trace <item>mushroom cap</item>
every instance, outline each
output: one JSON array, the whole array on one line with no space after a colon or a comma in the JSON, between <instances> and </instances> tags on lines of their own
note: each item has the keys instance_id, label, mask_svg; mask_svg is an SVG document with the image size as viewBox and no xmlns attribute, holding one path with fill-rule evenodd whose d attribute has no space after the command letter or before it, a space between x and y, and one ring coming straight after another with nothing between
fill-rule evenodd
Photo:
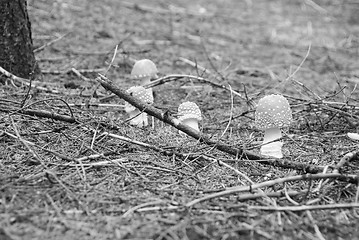
<instances>
[{"instance_id":1,"label":"mushroom cap","mask_svg":"<svg viewBox=\"0 0 359 240\"><path fill-rule=\"evenodd\" d=\"M147 103L148 104L153 104L154 100L152 92L147 89L146 89L142 86L134 86L130 88L127 91L129 94L143 102Z\"/></svg>"},{"instance_id":2,"label":"mushroom cap","mask_svg":"<svg viewBox=\"0 0 359 240\"><path fill-rule=\"evenodd\" d=\"M259 129L276 128L286 127L289 126L292 120L292 114L289 103L286 98L281 95L277 94L272 94L264 97L259 100L256 110L255 115L255 124Z\"/></svg>"},{"instance_id":3,"label":"mushroom cap","mask_svg":"<svg viewBox=\"0 0 359 240\"><path fill-rule=\"evenodd\" d=\"M152 92L145 88L141 86L133 86L127 90L127 94L128 93L139 100L148 104L153 104L154 99L153 96ZM136 110L136 107L135 107L126 101L125 104L125 111L127 112L131 112Z\"/></svg>"},{"instance_id":4,"label":"mushroom cap","mask_svg":"<svg viewBox=\"0 0 359 240\"><path fill-rule=\"evenodd\" d=\"M139 79L139 78L148 77L156 77L158 72L156 65L151 60L147 59L143 59L136 62L133 67L131 73L132 78Z\"/></svg>"},{"instance_id":5,"label":"mushroom cap","mask_svg":"<svg viewBox=\"0 0 359 240\"><path fill-rule=\"evenodd\" d=\"M194 102L190 102L189 101L181 103L178 108L178 113L179 117L178 120L181 121L192 118L198 120L198 121L202 120L201 112L198 106Z\"/></svg>"}]
</instances>

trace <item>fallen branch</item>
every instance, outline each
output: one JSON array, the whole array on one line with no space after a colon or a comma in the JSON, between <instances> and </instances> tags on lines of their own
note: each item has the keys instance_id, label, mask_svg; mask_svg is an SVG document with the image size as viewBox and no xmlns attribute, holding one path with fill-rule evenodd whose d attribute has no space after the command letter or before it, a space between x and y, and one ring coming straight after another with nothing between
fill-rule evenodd
<instances>
[{"instance_id":1,"label":"fallen branch","mask_svg":"<svg viewBox=\"0 0 359 240\"><path fill-rule=\"evenodd\" d=\"M261 157L253 153L233 148L231 146L221 143L212 141L205 137L201 133L186 125L181 123L179 120L172 116L167 112L163 112L145 103L140 101L133 97L125 91L113 85L111 81L103 75L99 74L100 77L96 79L98 80L105 89L110 91L131 104L137 108L141 111L143 111L172 126L179 130L184 132L190 136L208 145L213 146L220 150L245 159L254 160L260 160Z\"/></svg>"},{"instance_id":2,"label":"fallen branch","mask_svg":"<svg viewBox=\"0 0 359 240\"><path fill-rule=\"evenodd\" d=\"M322 171L323 167L301 163L295 162L285 159L272 159L266 158L262 156L249 151L246 151L240 148L235 148L229 145L219 142L215 142L210 140L205 136L199 132L183 124L177 119L173 117L167 112L163 112L138 100L130 95L125 91L113 85L111 81L100 73L97 79L105 89L111 91L119 97L123 99L140 110L145 112L170 125L203 143L204 143L221 151L229 154L239 158L239 159L252 160L257 161L262 164L305 171L305 172L310 173L317 173Z\"/></svg>"}]
</instances>

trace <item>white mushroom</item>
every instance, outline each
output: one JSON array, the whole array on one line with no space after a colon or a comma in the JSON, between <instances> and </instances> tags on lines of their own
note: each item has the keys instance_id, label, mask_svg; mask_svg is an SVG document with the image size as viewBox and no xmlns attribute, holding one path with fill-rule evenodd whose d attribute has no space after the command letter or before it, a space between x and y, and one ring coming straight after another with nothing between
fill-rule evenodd
<instances>
[{"instance_id":1,"label":"white mushroom","mask_svg":"<svg viewBox=\"0 0 359 240\"><path fill-rule=\"evenodd\" d=\"M143 85L147 84L151 82L151 79L159 77L157 75L158 71L156 66L153 61L152 61L148 59L143 59L138 61L137 61L134 65L131 72L131 77L139 81L138 85ZM152 88L149 88L148 91L152 92Z\"/></svg>"},{"instance_id":2,"label":"white mushroom","mask_svg":"<svg viewBox=\"0 0 359 240\"><path fill-rule=\"evenodd\" d=\"M143 112L141 114L141 111L129 103L127 101L125 104L125 110L129 115L130 120L130 124L133 125L140 127L147 126L148 124L148 120L147 113ZM133 86L127 90L128 93L139 100L148 104L153 104L153 95L143 87L141 86Z\"/></svg>"},{"instance_id":3,"label":"white mushroom","mask_svg":"<svg viewBox=\"0 0 359 240\"><path fill-rule=\"evenodd\" d=\"M359 140L359 134L357 133L352 133L348 132L347 135L350 139L357 140Z\"/></svg>"},{"instance_id":4,"label":"white mushroom","mask_svg":"<svg viewBox=\"0 0 359 240\"><path fill-rule=\"evenodd\" d=\"M280 128L289 126L292 120L292 114L289 103L286 98L281 95L276 94L272 94L264 97L259 100L255 114L255 120L256 126L260 129L266 130L265 131L263 144L260 150L261 154L264 155L276 158L282 158L283 156L281 149L283 144L281 141L273 141L282 137Z\"/></svg>"},{"instance_id":5,"label":"white mushroom","mask_svg":"<svg viewBox=\"0 0 359 240\"><path fill-rule=\"evenodd\" d=\"M199 108L196 103L190 102L185 102L181 104L180 104L178 108L178 113L179 117L178 119L181 123L186 125L192 128L197 131L199 131L198 121L202 120L201 112ZM178 132L182 135L186 135L184 132L180 131Z\"/></svg>"}]
</instances>

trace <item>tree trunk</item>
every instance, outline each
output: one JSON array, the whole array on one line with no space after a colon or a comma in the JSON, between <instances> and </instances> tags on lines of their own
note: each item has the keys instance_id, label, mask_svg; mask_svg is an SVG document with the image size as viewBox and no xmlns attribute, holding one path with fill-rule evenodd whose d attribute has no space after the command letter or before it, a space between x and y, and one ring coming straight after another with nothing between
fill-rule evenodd
<instances>
[{"instance_id":1,"label":"tree trunk","mask_svg":"<svg viewBox=\"0 0 359 240\"><path fill-rule=\"evenodd\" d=\"M31 33L31 25L27 11L27 4L26 0L0 0L0 66L12 73L20 77L27 78L32 78L40 73L33 51L33 47Z\"/></svg>"}]
</instances>

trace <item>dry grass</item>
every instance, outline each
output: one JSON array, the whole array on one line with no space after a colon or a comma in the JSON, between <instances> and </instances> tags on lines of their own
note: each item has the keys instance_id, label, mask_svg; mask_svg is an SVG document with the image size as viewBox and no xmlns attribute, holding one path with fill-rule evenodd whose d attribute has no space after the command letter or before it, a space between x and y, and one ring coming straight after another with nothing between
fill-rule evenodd
<instances>
[{"instance_id":1,"label":"dry grass","mask_svg":"<svg viewBox=\"0 0 359 240\"><path fill-rule=\"evenodd\" d=\"M33 84L29 96L27 86L12 85L9 80L0 89L0 239L285 239L359 239L358 185L341 178L312 179L311 174L304 179L279 183L279 179L302 175L305 171L265 165L255 161L240 159L191 138L181 137L175 128L155 119L155 128L135 128L128 124L121 105L125 102L116 97L106 98L110 94L95 80L98 72L105 73L118 43L118 53L107 75L123 90L134 84L129 76L134 59L149 58L156 62L162 76L175 73L200 76L213 82L230 86L245 98L232 95L226 90L185 78L155 86L156 108L175 114L179 103L186 100L196 101L203 111L202 131L213 141L219 141L231 147L249 149L257 155L262 133L254 127L253 104L266 93L283 93L291 103L294 121L283 140L285 160L316 166L334 166L348 153L357 151L358 143L348 138L345 133L358 131L358 71L359 23L356 17L359 7L354 1L267 1L224 1L220 4L215 1L159 1L155 3L143 1L29 1L29 11L31 18L36 56L44 73L42 81ZM236 187L251 186L247 176L255 185L263 183L265 187L214 197L191 206L191 201ZM351 175L357 183L359 170L358 160L355 155L346 161L339 174ZM47 117L30 116L25 110L43 111L64 116L74 116L76 123L55 120ZM137 143L100 135L104 131L137 141ZM193 85L203 87L199 90L179 87ZM179 57L195 62L195 67ZM225 130L232 114L229 129Z\"/></svg>"}]
</instances>

